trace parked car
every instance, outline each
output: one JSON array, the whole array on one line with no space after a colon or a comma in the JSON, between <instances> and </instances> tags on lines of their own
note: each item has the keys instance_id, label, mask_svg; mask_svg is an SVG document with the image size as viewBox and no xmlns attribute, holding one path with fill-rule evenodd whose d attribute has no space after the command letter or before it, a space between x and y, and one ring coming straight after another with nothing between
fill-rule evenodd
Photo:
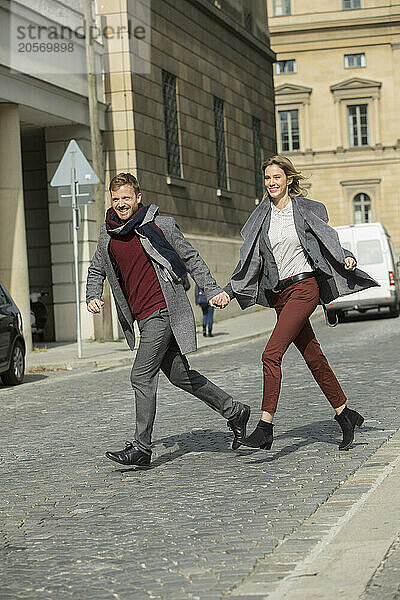
<instances>
[{"instance_id":1,"label":"parked car","mask_svg":"<svg viewBox=\"0 0 400 600\"><path fill-rule=\"evenodd\" d=\"M24 379L25 367L25 357L26 349L22 331L22 317L16 305L4 286L0 282L0 377L4 384L9 385L16 385L21 383Z\"/></svg>"},{"instance_id":2,"label":"parked car","mask_svg":"<svg viewBox=\"0 0 400 600\"><path fill-rule=\"evenodd\" d=\"M327 311L327 317L330 323L334 322L336 313L337 320L341 321L344 315L350 310L355 310L361 313L374 309L387 308L391 315L395 317L399 316L400 289L399 274L398 270L399 264L395 258L393 245L387 230L380 222L340 226L336 227L342 247L352 251L357 260L357 267L365 271L379 283L379 287L374 287L346 296L339 297L325 307Z\"/></svg>"}]
</instances>

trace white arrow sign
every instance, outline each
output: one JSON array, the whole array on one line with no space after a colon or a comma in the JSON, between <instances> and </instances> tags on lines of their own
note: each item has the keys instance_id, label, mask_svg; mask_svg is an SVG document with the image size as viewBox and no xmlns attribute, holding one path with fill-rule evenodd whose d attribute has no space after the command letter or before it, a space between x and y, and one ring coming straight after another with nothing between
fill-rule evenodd
<instances>
[{"instance_id":1,"label":"white arrow sign","mask_svg":"<svg viewBox=\"0 0 400 600\"><path fill-rule=\"evenodd\" d=\"M78 358L82 357L81 329L80 308L80 297L78 261L78 237L77 232L80 225L80 213L78 204L83 203L87 203L91 201L90 193L86 192L80 193L79 187L84 185L87 189L94 184L99 183L99 179L79 147L75 140L71 140L50 183L51 187L59 187L59 200L61 205L65 205L64 200L69 199L68 202L72 209L75 283L76 315L77 325ZM64 189L68 186L68 190Z\"/></svg>"},{"instance_id":2,"label":"white arrow sign","mask_svg":"<svg viewBox=\"0 0 400 600\"><path fill-rule=\"evenodd\" d=\"M75 177L75 183L82 184L95 184L99 183L99 179L86 158L75 140L71 140L50 183L51 187L66 186L71 186L71 173L74 169Z\"/></svg>"}]
</instances>

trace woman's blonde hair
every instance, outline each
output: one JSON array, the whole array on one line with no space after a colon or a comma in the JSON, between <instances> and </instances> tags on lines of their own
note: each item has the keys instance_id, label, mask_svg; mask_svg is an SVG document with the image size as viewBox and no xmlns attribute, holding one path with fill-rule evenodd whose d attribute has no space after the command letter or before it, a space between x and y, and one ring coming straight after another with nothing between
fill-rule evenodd
<instances>
[{"instance_id":1,"label":"woman's blonde hair","mask_svg":"<svg viewBox=\"0 0 400 600\"><path fill-rule=\"evenodd\" d=\"M291 160L287 157L283 155L275 155L264 161L262 165L262 170L265 177L265 169L271 165L276 165L282 169L285 173L287 177L292 177L293 179L289 186L289 196L307 196L307 190L300 185L300 182L306 180L306 177L302 175L300 171L297 170Z\"/></svg>"}]
</instances>

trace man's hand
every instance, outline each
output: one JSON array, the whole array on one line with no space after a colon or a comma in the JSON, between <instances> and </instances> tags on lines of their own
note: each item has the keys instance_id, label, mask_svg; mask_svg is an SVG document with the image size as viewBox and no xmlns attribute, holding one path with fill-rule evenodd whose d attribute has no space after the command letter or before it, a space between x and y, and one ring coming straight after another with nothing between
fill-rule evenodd
<instances>
[{"instance_id":1,"label":"man's hand","mask_svg":"<svg viewBox=\"0 0 400 600\"><path fill-rule=\"evenodd\" d=\"M96 298L92 300L87 304L87 309L90 313L95 314L101 313L101 309L104 304L104 302L100 299Z\"/></svg>"},{"instance_id":2,"label":"man's hand","mask_svg":"<svg viewBox=\"0 0 400 600\"><path fill-rule=\"evenodd\" d=\"M230 301L230 296L224 291L210 299L209 304L214 307L217 308L224 308L228 305Z\"/></svg>"},{"instance_id":3,"label":"man's hand","mask_svg":"<svg viewBox=\"0 0 400 600\"><path fill-rule=\"evenodd\" d=\"M351 271L355 269L357 264L355 260L354 259L350 257L346 257L344 261L345 263L345 269Z\"/></svg>"}]
</instances>

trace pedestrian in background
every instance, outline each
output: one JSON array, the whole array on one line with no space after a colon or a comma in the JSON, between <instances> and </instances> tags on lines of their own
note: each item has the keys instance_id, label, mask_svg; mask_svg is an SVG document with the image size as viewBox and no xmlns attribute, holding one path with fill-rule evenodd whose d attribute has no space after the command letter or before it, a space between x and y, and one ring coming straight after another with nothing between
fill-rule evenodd
<instances>
[{"instance_id":1,"label":"pedestrian in background","mask_svg":"<svg viewBox=\"0 0 400 600\"><path fill-rule=\"evenodd\" d=\"M133 442L128 442L123 450L106 452L107 458L124 465L150 466L151 457L151 440L156 411L156 397L160 369L174 385L194 395L225 418L234 435L232 447L237 447L244 437L250 413L249 406L233 400L232 396L190 367L185 355L196 350L196 328L193 312L185 290L188 285L187 272L204 290L207 298L224 302L230 298L218 285L196 249L185 239L173 217L158 216L158 205L144 206L141 202L141 194L138 180L129 173L121 173L112 179L109 187L112 205L106 213L106 221L101 228L97 248L88 271L86 297L88 311L94 314L101 312L104 279L108 279L114 297L118 317L128 343L133 351L135 343L134 320L138 322L140 341L131 374L131 383L135 392L136 412L136 428Z\"/></svg>"},{"instance_id":2,"label":"pedestrian in background","mask_svg":"<svg viewBox=\"0 0 400 600\"><path fill-rule=\"evenodd\" d=\"M364 420L358 412L347 407L347 399L316 339L309 318L317 306L320 298L325 303L331 302L334 298L378 285L367 273L355 268L356 260L352 253L342 248L336 231L328 225L328 216L326 208L322 203L307 199L300 182L305 179L286 156L277 155L264 162L262 167L265 180L266 192L261 203L252 213L241 232L244 239L240 252L240 260L226 289L231 299L236 298L242 310L256 303L276 309L277 322L262 356L263 372L263 394L261 418L255 430L243 442L245 446L270 449L273 439L273 419L276 411L281 385L281 364L283 356L290 344L294 343L302 355L313 376L335 411L335 418L342 430L343 438L339 446L340 450L348 449L354 438L355 425L361 426ZM214 303L222 308L227 304L223 301Z\"/></svg>"},{"instance_id":3,"label":"pedestrian in background","mask_svg":"<svg viewBox=\"0 0 400 600\"><path fill-rule=\"evenodd\" d=\"M214 307L210 305L205 294L203 290L196 284L195 289L195 301L196 305L200 306L203 314L202 326L203 330L203 336L206 337L208 332L208 337L213 337L212 329L213 327L213 323Z\"/></svg>"}]
</instances>

